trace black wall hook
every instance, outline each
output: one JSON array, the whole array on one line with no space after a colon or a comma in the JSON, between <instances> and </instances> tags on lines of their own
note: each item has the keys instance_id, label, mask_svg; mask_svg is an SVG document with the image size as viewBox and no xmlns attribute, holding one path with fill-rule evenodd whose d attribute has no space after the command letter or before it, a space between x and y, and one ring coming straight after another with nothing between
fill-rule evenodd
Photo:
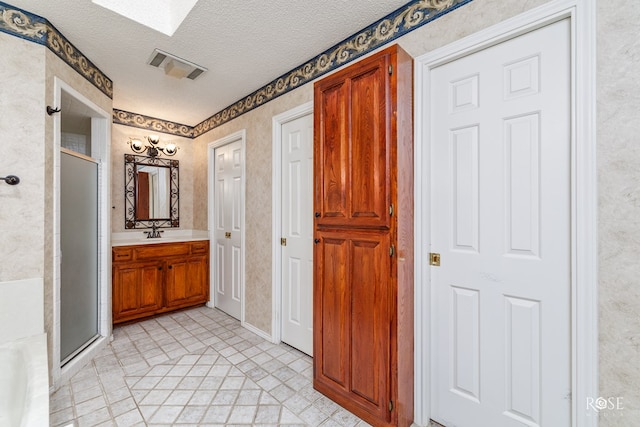
<instances>
[{"instance_id":1,"label":"black wall hook","mask_svg":"<svg viewBox=\"0 0 640 427\"><path fill-rule=\"evenodd\" d=\"M5 177L0 177L0 180L4 180L7 184L12 185L17 185L20 181L19 177L18 177L14 175L9 175Z\"/></svg>"},{"instance_id":2,"label":"black wall hook","mask_svg":"<svg viewBox=\"0 0 640 427\"><path fill-rule=\"evenodd\" d=\"M50 106L47 106L46 108L47 114L51 116L52 115L61 111L60 107L55 109Z\"/></svg>"}]
</instances>

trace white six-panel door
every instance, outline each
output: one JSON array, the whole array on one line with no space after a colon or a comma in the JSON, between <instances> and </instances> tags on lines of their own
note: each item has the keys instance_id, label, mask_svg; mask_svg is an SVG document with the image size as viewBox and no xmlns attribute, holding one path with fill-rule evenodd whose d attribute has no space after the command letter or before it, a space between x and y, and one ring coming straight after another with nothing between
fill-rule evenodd
<instances>
[{"instance_id":1,"label":"white six-panel door","mask_svg":"<svg viewBox=\"0 0 640 427\"><path fill-rule=\"evenodd\" d=\"M313 258L313 115L309 114L282 124L282 182L282 219L281 230L285 241L281 241L282 253L282 306L282 324L281 337L282 341L310 355L313 351L312 310L313 278L312 274Z\"/></svg>"},{"instance_id":2,"label":"white six-panel door","mask_svg":"<svg viewBox=\"0 0 640 427\"><path fill-rule=\"evenodd\" d=\"M214 186L214 243L213 247L215 307L238 319L241 317L242 279L243 263L241 246L242 218L242 212L244 208L242 165L243 158L241 140L216 148L214 154Z\"/></svg>"},{"instance_id":3,"label":"white six-panel door","mask_svg":"<svg viewBox=\"0 0 640 427\"><path fill-rule=\"evenodd\" d=\"M430 82L431 164L431 251L441 254L441 265L431 267L432 299L432 419L448 426L568 426L571 422L571 355L570 150L570 27L567 19L547 26L433 69Z\"/></svg>"}]
</instances>

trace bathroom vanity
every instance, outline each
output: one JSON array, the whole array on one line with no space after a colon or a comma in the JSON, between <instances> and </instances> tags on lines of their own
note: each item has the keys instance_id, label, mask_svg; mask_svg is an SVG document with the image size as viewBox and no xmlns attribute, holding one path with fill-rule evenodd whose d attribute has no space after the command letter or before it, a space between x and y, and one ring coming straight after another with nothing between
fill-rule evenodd
<instances>
[{"instance_id":1,"label":"bathroom vanity","mask_svg":"<svg viewBox=\"0 0 640 427\"><path fill-rule=\"evenodd\" d=\"M204 240L116 246L112 248L113 289L112 294L112 308L114 324L140 319L157 314L206 303L209 299L209 240Z\"/></svg>"},{"instance_id":2,"label":"bathroom vanity","mask_svg":"<svg viewBox=\"0 0 640 427\"><path fill-rule=\"evenodd\" d=\"M200 234L176 229L180 227L179 208L179 160L161 158L156 138L147 137L152 146L147 147L148 156L124 154L125 196L125 233L112 233L112 320L114 324L137 320L161 313L203 304L209 301L209 246L208 233ZM141 152L134 140L130 139L129 143L136 154ZM136 229L148 230L136 234Z\"/></svg>"}]
</instances>

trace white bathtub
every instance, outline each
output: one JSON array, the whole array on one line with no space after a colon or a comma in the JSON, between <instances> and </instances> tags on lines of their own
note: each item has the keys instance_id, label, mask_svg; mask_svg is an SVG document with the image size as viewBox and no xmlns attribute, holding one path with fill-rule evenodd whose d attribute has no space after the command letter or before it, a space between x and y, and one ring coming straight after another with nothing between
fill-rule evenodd
<instances>
[{"instance_id":1,"label":"white bathtub","mask_svg":"<svg viewBox=\"0 0 640 427\"><path fill-rule=\"evenodd\" d=\"M49 392L46 333L34 336L13 341L0 345L0 427L14 427L49 426Z\"/></svg>"}]
</instances>

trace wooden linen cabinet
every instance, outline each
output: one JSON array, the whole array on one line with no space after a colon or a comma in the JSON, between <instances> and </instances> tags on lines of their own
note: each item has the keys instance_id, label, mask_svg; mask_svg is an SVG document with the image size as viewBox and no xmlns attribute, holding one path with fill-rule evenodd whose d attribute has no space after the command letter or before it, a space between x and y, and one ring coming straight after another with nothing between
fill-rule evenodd
<instances>
[{"instance_id":1,"label":"wooden linen cabinet","mask_svg":"<svg viewBox=\"0 0 640 427\"><path fill-rule=\"evenodd\" d=\"M396 44L314 83L314 211L314 387L373 426L409 426L413 419L413 199L412 58Z\"/></svg>"}]
</instances>

